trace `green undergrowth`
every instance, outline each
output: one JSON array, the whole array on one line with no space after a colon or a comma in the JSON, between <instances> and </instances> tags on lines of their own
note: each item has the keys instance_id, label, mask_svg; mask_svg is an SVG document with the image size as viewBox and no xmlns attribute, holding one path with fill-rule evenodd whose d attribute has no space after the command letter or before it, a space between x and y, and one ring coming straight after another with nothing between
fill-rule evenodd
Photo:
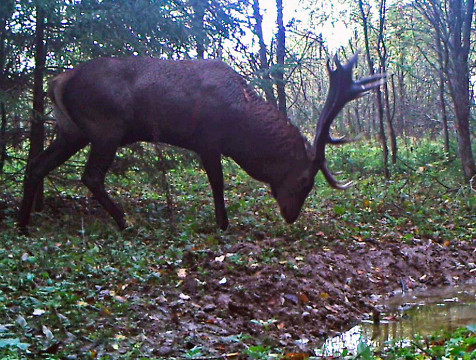
<instances>
[{"instance_id":1,"label":"green undergrowth","mask_svg":"<svg viewBox=\"0 0 476 360\"><path fill-rule=\"evenodd\" d=\"M12 359L27 358L65 359L84 353L84 357L108 359L120 358L150 358L147 341L136 326L140 314L134 312L135 306L154 306L155 296L159 298L161 287L172 286L179 280L174 269L180 268L185 252L195 252L200 256L204 250L224 252L238 242L255 242L265 238L284 238L300 245L287 251L296 251L296 256L336 241L401 241L408 242L428 239L448 245L461 240L472 240L476 231L475 193L469 186L458 182L461 176L457 161L445 159L436 145L426 144L426 148L415 150L392 166L392 177L388 180L382 179L379 151L372 143L336 148L329 152L331 169L344 171L340 178L354 180L355 186L345 192L330 189L320 174L316 178L316 185L305 205L299 220L291 226L283 221L266 185L253 180L230 160L224 160L225 188L230 227L225 233L215 228L213 203L206 175L194 160L170 169L165 180L159 171L143 173L136 167L129 168L120 175L110 174L107 186L111 194L124 208L132 226L124 232L118 232L113 222L88 194L75 172L63 177L57 171L46 182L45 210L32 216L31 237L19 236L14 223L20 193L19 182L5 179L0 228L0 358ZM271 354L271 349L247 339L248 357L260 358L260 352ZM287 252L280 249L270 249L260 260L265 262L286 260ZM125 300L122 293L133 287L136 296ZM158 293L153 296L149 294L151 287ZM164 191L164 181L168 184L169 191ZM184 349L185 356L191 349Z\"/></svg>"},{"instance_id":2,"label":"green undergrowth","mask_svg":"<svg viewBox=\"0 0 476 360\"><path fill-rule=\"evenodd\" d=\"M272 348L268 346L258 345L250 347L245 352L248 357L252 359L275 359L288 360L297 359L301 360L326 359L343 359L378 360L382 359L391 360L403 359L408 360L431 360L436 359L459 360L471 360L476 359L476 324L453 331L439 331L429 336L423 337L416 334L413 339L403 339L395 341L389 341L381 348L377 348L368 340L360 342L354 352L346 350L344 350L331 356L313 356L306 353L286 353L279 349Z\"/></svg>"}]
</instances>

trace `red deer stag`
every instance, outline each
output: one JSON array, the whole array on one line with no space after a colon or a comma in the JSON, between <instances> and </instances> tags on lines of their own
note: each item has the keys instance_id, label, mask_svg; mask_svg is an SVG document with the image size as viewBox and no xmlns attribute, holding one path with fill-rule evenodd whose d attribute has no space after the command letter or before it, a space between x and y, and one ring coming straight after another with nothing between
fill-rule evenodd
<instances>
[{"instance_id":1,"label":"red deer stag","mask_svg":"<svg viewBox=\"0 0 476 360\"><path fill-rule=\"evenodd\" d=\"M329 185L341 190L347 187L336 180L326 164L325 145L344 143L345 139L333 139L329 132L331 124L346 103L361 96L380 85L384 80L384 75L380 74L356 81L352 81L352 71L357 62L357 53L347 64L341 65L336 57L335 71L327 63L330 79L329 93L318 122L315 138L311 146L302 134L276 108L259 97L232 68L219 60L191 60L177 61L148 58L98 58L59 75L50 82L49 95L55 106L58 131L57 137L46 150L31 160L26 170L23 198L20 209L18 226L26 233L36 191L43 177L90 143L90 154L81 180L122 230L127 226L123 210L109 196L104 187L105 176L115 156L118 147L138 141L162 142L194 151L199 154L210 183L214 199L216 220L220 229L227 229L228 223L224 200L221 155L231 157L252 177L268 184L279 205L282 216L289 223L293 223L298 217L303 204L313 186L316 173L321 169Z\"/></svg>"}]
</instances>

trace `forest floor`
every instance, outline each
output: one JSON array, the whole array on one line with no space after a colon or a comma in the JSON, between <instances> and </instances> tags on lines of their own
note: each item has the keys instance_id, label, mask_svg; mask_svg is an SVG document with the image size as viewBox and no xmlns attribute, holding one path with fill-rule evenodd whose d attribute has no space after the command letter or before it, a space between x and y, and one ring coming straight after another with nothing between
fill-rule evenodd
<instances>
[{"instance_id":1,"label":"forest floor","mask_svg":"<svg viewBox=\"0 0 476 360\"><path fill-rule=\"evenodd\" d=\"M31 238L20 237L12 241L4 241L2 247L3 263L10 261L15 264L8 281L2 285L2 306L6 311L2 320L4 328L18 327L18 318L25 320L21 341L29 345L29 355L41 357L48 353L51 358L89 354L94 358L139 358L143 356L161 358L267 358L265 349L280 349L282 354L314 354L325 339L349 328L365 318L372 318L372 313L384 311L383 300L410 291L471 283L476 286L476 239L438 241L416 237L403 241L383 233L379 238L357 238L340 240L315 231L313 237L296 239L288 235L271 237L260 231L244 232L242 226L233 226L226 232L210 231L205 227L202 237L203 242L174 248L156 237L144 235L135 227L121 234L114 231L116 240L90 236L72 236L62 232L68 221L73 228L81 225L67 216L61 220L61 212L79 211L83 222L104 226L109 220L103 211L86 199L55 199L47 198L47 213L35 215L47 220L39 223L61 227L57 236L39 237L33 233ZM260 349L261 355L252 357L253 349ZM18 337L23 330L18 329L11 334ZM45 331L53 334L48 340Z\"/></svg>"},{"instance_id":2,"label":"forest floor","mask_svg":"<svg viewBox=\"0 0 476 360\"><path fill-rule=\"evenodd\" d=\"M385 299L416 290L476 283L476 227L474 190L462 187L435 186L434 174L445 180L441 169L435 166L432 173L397 174L389 183L363 175L355 187L345 192L334 192L319 177L297 223L290 225L283 223L266 186L252 180L233 164L226 164L227 203L231 226L225 233L216 229L210 192L205 173L194 168L169 173L173 195L172 215L164 193L153 186L153 178L130 176L117 178L112 175L107 187L124 207L133 226L119 233L110 218L76 180L61 183L58 178L47 194L45 211L33 214L30 237L18 236L15 220L20 191L6 192L0 202L0 357L10 359L24 358L75 359L87 356L95 359L180 358L269 358L270 351L297 356L314 355L324 340L385 309L381 306Z\"/></svg>"},{"instance_id":3,"label":"forest floor","mask_svg":"<svg viewBox=\"0 0 476 360\"><path fill-rule=\"evenodd\" d=\"M155 350L158 356L180 355L184 349L206 348L209 356L243 352L243 343L235 338L240 334L248 334L270 346L283 348L290 352L312 354L324 338L346 330L374 312L384 311L382 300L402 292L402 287L407 291L468 283L476 279L476 240L443 245L430 241L413 241L405 244L395 241L369 241L335 242L313 252L302 248L302 242L275 238L262 238L253 243L237 243L229 249L216 251L206 251L206 257L197 258L192 252L184 254L183 269L174 269L179 273L180 281L172 287L150 288L151 293L156 293L158 301L156 308L138 307L133 310L143 314L143 319L137 326L148 334L148 341L162 345ZM262 264L272 248L278 248L287 255L280 263ZM130 297L134 291L132 286L129 290ZM144 296L138 290L135 296Z\"/></svg>"}]
</instances>

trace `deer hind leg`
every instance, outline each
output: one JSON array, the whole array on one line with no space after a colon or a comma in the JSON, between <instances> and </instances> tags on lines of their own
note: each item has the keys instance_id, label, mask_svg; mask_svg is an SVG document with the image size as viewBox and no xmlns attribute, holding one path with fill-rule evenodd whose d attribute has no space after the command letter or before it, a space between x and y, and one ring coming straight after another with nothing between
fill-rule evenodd
<instances>
[{"instance_id":1,"label":"deer hind leg","mask_svg":"<svg viewBox=\"0 0 476 360\"><path fill-rule=\"evenodd\" d=\"M24 193L19 212L18 221L18 225L23 233L27 233L26 227L29 222L33 204L38 187L41 182L48 173L62 164L72 156L87 145L88 142L83 135L76 134L67 136L60 133L56 139L52 142L50 146L37 156L30 160L26 170L24 182Z\"/></svg>"},{"instance_id":2,"label":"deer hind leg","mask_svg":"<svg viewBox=\"0 0 476 360\"><path fill-rule=\"evenodd\" d=\"M125 229L127 226L124 212L109 196L105 189L104 182L106 174L114 159L119 142L101 142L92 142L88 161L87 162L85 170L82 176L82 181L92 193L96 199L113 218L121 230Z\"/></svg>"},{"instance_id":3,"label":"deer hind leg","mask_svg":"<svg viewBox=\"0 0 476 360\"><path fill-rule=\"evenodd\" d=\"M202 163L206 172L212 189L215 206L215 210L216 220L218 225L221 230L226 230L229 224L225 207L224 198L224 184L222 168L220 159L221 159L220 153L202 153L201 155Z\"/></svg>"}]
</instances>

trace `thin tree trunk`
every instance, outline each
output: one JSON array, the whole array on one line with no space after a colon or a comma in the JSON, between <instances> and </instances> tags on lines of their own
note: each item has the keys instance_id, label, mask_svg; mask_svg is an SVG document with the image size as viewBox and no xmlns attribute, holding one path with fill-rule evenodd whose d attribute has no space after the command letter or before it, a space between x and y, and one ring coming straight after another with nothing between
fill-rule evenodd
<instances>
[{"instance_id":1,"label":"thin tree trunk","mask_svg":"<svg viewBox=\"0 0 476 360\"><path fill-rule=\"evenodd\" d=\"M45 69L46 59L45 28L45 13L43 8L37 4L36 9L37 12L36 17L35 44L35 66L34 73L33 96L33 108L31 125L30 140L29 161L43 151L45 134L44 119L43 120L45 106L44 91L44 82L43 78ZM41 211L43 207L43 199L44 187L42 182L38 188L35 200L35 211Z\"/></svg>"},{"instance_id":2,"label":"thin tree trunk","mask_svg":"<svg viewBox=\"0 0 476 360\"><path fill-rule=\"evenodd\" d=\"M393 126L392 117L390 110L390 105L389 92L388 87L386 82L383 86L384 90L385 112L385 117L388 131L390 139L391 151L392 164L396 164L397 158L397 154L398 150L395 131Z\"/></svg>"},{"instance_id":3,"label":"thin tree trunk","mask_svg":"<svg viewBox=\"0 0 476 360\"><path fill-rule=\"evenodd\" d=\"M355 122L356 130L357 134L360 134L363 130L360 117L359 107L359 103L360 102L356 101L354 107L353 106L354 112Z\"/></svg>"},{"instance_id":4,"label":"thin tree trunk","mask_svg":"<svg viewBox=\"0 0 476 360\"><path fill-rule=\"evenodd\" d=\"M445 68L447 68L447 63L445 67L444 55L441 36L439 31L437 31L436 44L439 72L439 104L441 113L442 121L442 127L444 139L444 150L447 156L449 156L450 152L448 122L446 107L445 92Z\"/></svg>"},{"instance_id":5,"label":"thin tree trunk","mask_svg":"<svg viewBox=\"0 0 476 360\"><path fill-rule=\"evenodd\" d=\"M287 111L286 98L284 76L285 54L285 30L283 22L283 7L282 0L276 0L277 10L277 24L278 28L277 37L277 46L276 50L277 56L277 62L278 68L276 74L277 89L278 101L278 108L283 115L287 116Z\"/></svg>"},{"instance_id":6,"label":"thin tree trunk","mask_svg":"<svg viewBox=\"0 0 476 360\"><path fill-rule=\"evenodd\" d=\"M446 103L444 94L445 92L445 85L444 74L440 71L439 82L439 103L441 112L442 120L442 124L444 140L444 151L448 157L450 153L449 134L448 125L448 120L446 108Z\"/></svg>"},{"instance_id":7,"label":"thin tree trunk","mask_svg":"<svg viewBox=\"0 0 476 360\"><path fill-rule=\"evenodd\" d=\"M379 124L379 139L382 147L383 157L383 161L384 175L386 179L390 179L390 172L388 166L388 151L387 140L385 132L384 118L384 114L380 88L376 88L374 91L375 95L375 101L377 109L378 120ZM359 5L361 16L364 32L364 37L366 54L367 60L369 67L369 72L371 76L375 75L373 60L371 59L370 52L368 30L368 19L363 8L362 0L359 0Z\"/></svg>"},{"instance_id":8,"label":"thin tree trunk","mask_svg":"<svg viewBox=\"0 0 476 360\"><path fill-rule=\"evenodd\" d=\"M196 43L197 59L204 59L205 45L204 46L206 34L205 36L204 25L205 8L202 0L193 0L190 2L194 12L192 20L192 30L193 30Z\"/></svg>"},{"instance_id":9,"label":"thin tree trunk","mask_svg":"<svg viewBox=\"0 0 476 360\"><path fill-rule=\"evenodd\" d=\"M7 158L6 143L6 137L7 117L5 105L5 102L1 101L0 104L1 119L0 132L0 174L3 173L4 165Z\"/></svg>"},{"instance_id":10,"label":"thin tree trunk","mask_svg":"<svg viewBox=\"0 0 476 360\"><path fill-rule=\"evenodd\" d=\"M7 21L7 17L11 16L14 6L13 2L10 1L10 4L4 4L0 12L0 111L1 115L0 134L0 173L3 173L3 170L7 155L6 150L6 137L7 117L5 105L5 93L4 93L6 86L5 82L6 76L5 77L6 51L5 46L7 34L6 35Z\"/></svg>"},{"instance_id":11,"label":"thin tree trunk","mask_svg":"<svg viewBox=\"0 0 476 360\"><path fill-rule=\"evenodd\" d=\"M384 32L386 16L386 0L380 0L379 9L379 31L378 36L377 51L379 56L380 62L380 67L382 72L386 72L387 68L387 59L388 57L386 49L386 45L384 39ZM392 117L390 111L390 107L389 92L387 83L384 83L383 88L385 107L385 121L387 126L388 132L390 138L390 142L392 158L392 164L396 164L398 148L397 147L396 135L394 129L392 121Z\"/></svg>"},{"instance_id":12,"label":"thin tree trunk","mask_svg":"<svg viewBox=\"0 0 476 360\"><path fill-rule=\"evenodd\" d=\"M259 48L260 68L262 72L261 76L262 76L263 83L262 87L266 97L267 101L272 103L276 106L276 98L274 93L272 81L269 72L269 68L266 45L264 41L262 26L262 16L260 12L259 0L253 0L253 15L256 21L255 26L255 32L258 38L259 44Z\"/></svg>"}]
</instances>

